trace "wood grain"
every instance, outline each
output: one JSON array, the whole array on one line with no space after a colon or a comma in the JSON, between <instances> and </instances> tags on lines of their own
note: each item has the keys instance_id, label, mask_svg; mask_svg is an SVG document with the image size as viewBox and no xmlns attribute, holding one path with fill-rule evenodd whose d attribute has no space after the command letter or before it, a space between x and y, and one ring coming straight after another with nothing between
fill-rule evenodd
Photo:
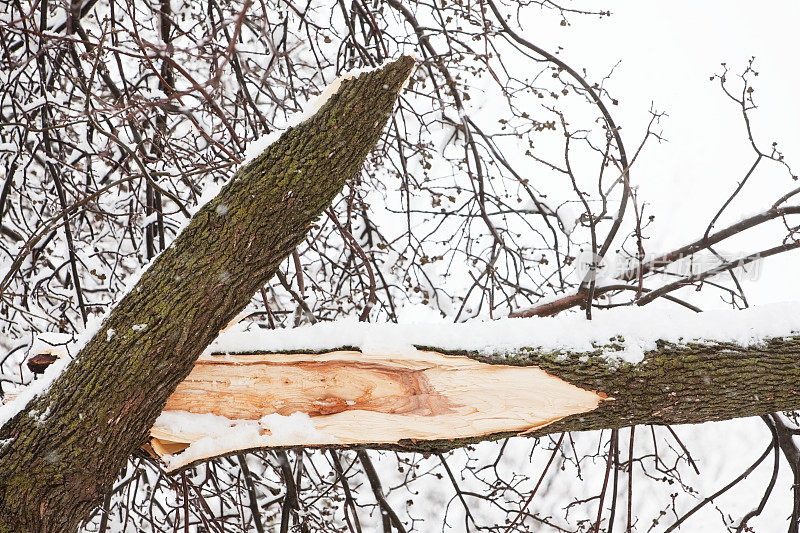
<instances>
[{"instance_id":1,"label":"wood grain","mask_svg":"<svg viewBox=\"0 0 800 533\"><path fill-rule=\"evenodd\" d=\"M529 432L568 416L595 410L603 398L594 392L574 386L537 368L482 363L466 357L424 351L387 355L370 355L352 351L338 351L320 354L207 355L200 358L192 371L168 400L164 410L224 416L232 420L257 421L269 414L289 415L300 411L312 418L314 429L324 435L310 443L291 438L256 439L251 446L226 444L223 438L208 457L230 453L242 449L275 446L387 444L407 440L461 439L505 432ZM156 425L151 431L152 444L158 455L175 452L206 437L201 426L178 432ZM170 470L183 465L179 456L171 458Z\"/></svg>"}]
</instances>

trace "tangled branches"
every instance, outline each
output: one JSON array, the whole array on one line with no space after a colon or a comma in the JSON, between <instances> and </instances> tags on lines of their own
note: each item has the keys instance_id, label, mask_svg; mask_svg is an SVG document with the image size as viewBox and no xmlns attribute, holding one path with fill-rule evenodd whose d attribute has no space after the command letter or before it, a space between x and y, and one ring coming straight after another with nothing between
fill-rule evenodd
<instances>
[{"instance_id":1,"label":"tangled branches","mask_svg":"<svg viewBox=\"0 0 800 533\"><path fill-rule=\"evenodd\" d=\"M382 142L274 281L253 298L249 314L252 327L275 328L356 315L363 320L395 321L424 307L451 320L485 317L548 315L571 309L646 304L661 298L699 311L696 305L671 293L687 286L719 290L733 306L748 305L738 275L757 260L799 247L795 178L775 144L766 149L751 131L754 65L735 78L726 67L715 79L740 113L754 159L707 227L683 248L655 255L644 246L653 222L636 188L636 162L644 147L661 139L658 111L633 145L625 145L612 111L616 102L599 79L570 65L525 37L533 13L567 25L571 17L608 15L572 9L544 0L505 4L496 0L424 2L351 0L324 5L262 0L217 1L45 0L29 3L13 0L1 7L0 156L2 167L0 198L0 395L32 380L24 363L47 343L65 343L118 300L132 276L175 238L204 193L229 180L254 140L280 129L343 70L373 66L403 53L415 53L420 61ZM507 443L444 457L382 456L377 467L368 453L274 452L218 460L173 479L145 460L132 460L106 505L86 529L103 530L113 520L132 528L170 529L195 524L207 531L277 527L282 531L362 530L361 521L373 517L387 531L417 529L416 494L429 491L428 480L451 485L452 498L440 501L445 524L456 507L468 530L513 531L538 523L559 530L598 530L622 475L654 454L654 467L641 470L655 478L679 479L678 462L691 460L683 446L673 446L674 462L669 467L653 433L653 450L625 459L617 431L592 454L574 444L572 435L555 442ZM600 495L566 505L564 518L528 510L528 501L550 477L515 472L521 446L531 447L564 468L600 458L605 480ZM789 185L767 210L722 228L723 215L756 174L769 165L781 171ZM771 223L778 241L733 257L720 253L717 246L749 229ZM576 507L600 504L596 518L570 521ZM488 524L479 517L495 512L507 518L505 525ZM382 473L387 467L401 472L391 486ZM610 260L622 266L611 274ZM402 514L396 504L408 500Z\"/></svg>"}]
</instances>

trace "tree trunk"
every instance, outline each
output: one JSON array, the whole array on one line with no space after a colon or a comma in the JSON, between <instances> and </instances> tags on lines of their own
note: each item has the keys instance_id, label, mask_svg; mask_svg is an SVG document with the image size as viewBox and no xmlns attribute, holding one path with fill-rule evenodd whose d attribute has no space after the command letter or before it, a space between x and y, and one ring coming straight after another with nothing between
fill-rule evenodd
<instances>
[{"instance_id":1,"label":"tree trunk","mask_svg":"<svg viewBox=\"0 0 800 533\"><path fill-rule=\"evenodd\" d=\"M345 447L356 445L414 451L441 451L475 442L522 434L540 436L555 432L606 429L636 425L697 423L800 409L800 337L774 338L755 346L708 342L677 346L663 341L638 364L623 363L598 353L544 353L530 348L494 355L448 350L448 356L435 348L398 354L364 354L348 350L317 353L203 355L190 375L168 400L165 414L151 431L151 444L157 455L169 454L167 466L173 470L213 457L247 449L306 446ZM182 412L213 414L247 422L219 432L223 438L184 451L185 447L214 433ZM307 423L309 431L281 432L280 417L300 412L309 416L291 423L294 427ZM521 320L519 328L536 327Z\"/></svg>"},{"instance_id":2,"label":"tree trunk","mask_svg":"<svg viewBox=\"0 0 800 533\"><path fill-rule=\"evenodd\" d=\"M255 160L241 169L212 202L203 207L170 247L159 256L131 292L114 309L96 333L49 389L0 429L0 492L0 533L72 531L97 507L132 452L144 443L150 428L176 386L188 375L201 352L214 340L220 330L247 305L252 295L267 282L290 252L302 241L311 224L359 168L382 133L397 96L415 61L406 57L381 69L343 81L340 88L313 117L283 135Z\"/></svg>"}]
</instances>

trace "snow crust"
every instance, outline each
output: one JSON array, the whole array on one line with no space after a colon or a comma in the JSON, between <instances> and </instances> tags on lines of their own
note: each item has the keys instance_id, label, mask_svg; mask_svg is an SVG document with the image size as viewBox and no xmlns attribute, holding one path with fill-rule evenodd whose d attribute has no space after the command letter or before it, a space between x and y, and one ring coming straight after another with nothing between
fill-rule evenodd
<instances>
[{"instance_id":1,"label":"snow crust","mask_svg":"<svg viewBox=\"0 0 800 533\"><path fill-rule=\"evenodd\" d=\"M155 423L159 429L183 435L195 433L200 427L205 436L194 442L179 454L162 456L162 459L170 469L201 459L232 451L258 447L280 446L288 442L305 441L310 445L331 443L332 437L315 429L313 421L306 413L296 412L286 416L275 414L266 415L259 420L231 420L226 417L210 414L199 414L182 411L163 411Z\"/></svg>"},{"instance_id":2,"label":"snow crust","mask_svg":"<svg viewBox=\"0 0 800 533\"><path fill-rule=\"evenodd\" d=\"M368 354L394 354L412 351L417 347L433 347L445 350L460 350L496 354L508 353L522 347L531 347L547 352L574 351L591 351L612 343L622 349L607 348L608 358L633 363L641 362L646 352L655 349L657 340L679 343L698 342L729 342L744 346L757 344L768 338L787 336L800 333L800 302L767 305L740 311L730 310L709 311L699 314L688 310L626 307L594 312L592 321L577 313L554 317L509 318L492 321L471 321L463 323L433 322L428 315L425 323L391 324L359 323L356 318L291 329L246 331L241 323L224 332L207 350L205 354L262 351L278 352L331 350L343 347L355 347Z\"/></svg>"}]
</instances>

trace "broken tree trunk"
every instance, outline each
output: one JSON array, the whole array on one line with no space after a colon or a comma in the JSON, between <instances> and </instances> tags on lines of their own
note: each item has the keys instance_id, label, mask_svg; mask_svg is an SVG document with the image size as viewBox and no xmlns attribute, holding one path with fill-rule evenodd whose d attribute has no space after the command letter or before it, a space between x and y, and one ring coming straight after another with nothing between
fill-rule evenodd
<instances>
[{"instance_id":1,"label":"broken tree trunk","mask_svg":"<svg viewBox=\"0 0 800 533\"><path fill-rule=\"evenodd\" d=\"M607 429L634 425L697 423L800 409L800 316L787 320L786 336L775 336L742 344L727 340L680 343L656 341L640 361L626 361L616 355L626 350L621 336L598 344L594 350L558 350L524 347L487 350L454 349L462 330L457 331L443 349L428 345L402 350L371 348L367 354L348 349L317 352L297 348L305 337L316 349L327 331L314 325L293 336L288 353L258 353L252 349L260 343L269 348L270 334L256 333L249 342L245 333L232 343L248 353L203 355L187 379L178 386L151 432L151 452L163 457L169 470L179 469L200 460L249 449L303 446L347 447L357 445L417 451L442 451L469 443L525 433L536 436L562 431ZM528 332L547 327L552 319L518 319L505 324ZM491 323L470 326L467 335L479 339L498 337L498 329ZM373 336L379 343L394 326L376 326ZM751 315L740 315L743 331ZM409 331L394 325L400 339Z\"/></svg>"},{"instance_id":2,"label":"broken tree trunk","mask_svg":"<svg viewBox=\"0 0 800 533\"><path fill-rule=\"evenodd\" d=\"M269 280L283 260L301 242L314 219L328 206L347 180L355 175L381 134L400 90L415 62L407 56L379 70L343 81L338 91L308 120L285 133L256 159L242 168L211 202L203 207L170 247L156 259L131 292L113 309L97 332L51 386L0 429L0 533L72 531L90 514L110 487L131 453L145 441L150 428L175 387L188 375L201 352L214 340L220 330L247 305L252 295Z\"/></svg>"}]
</instances>

